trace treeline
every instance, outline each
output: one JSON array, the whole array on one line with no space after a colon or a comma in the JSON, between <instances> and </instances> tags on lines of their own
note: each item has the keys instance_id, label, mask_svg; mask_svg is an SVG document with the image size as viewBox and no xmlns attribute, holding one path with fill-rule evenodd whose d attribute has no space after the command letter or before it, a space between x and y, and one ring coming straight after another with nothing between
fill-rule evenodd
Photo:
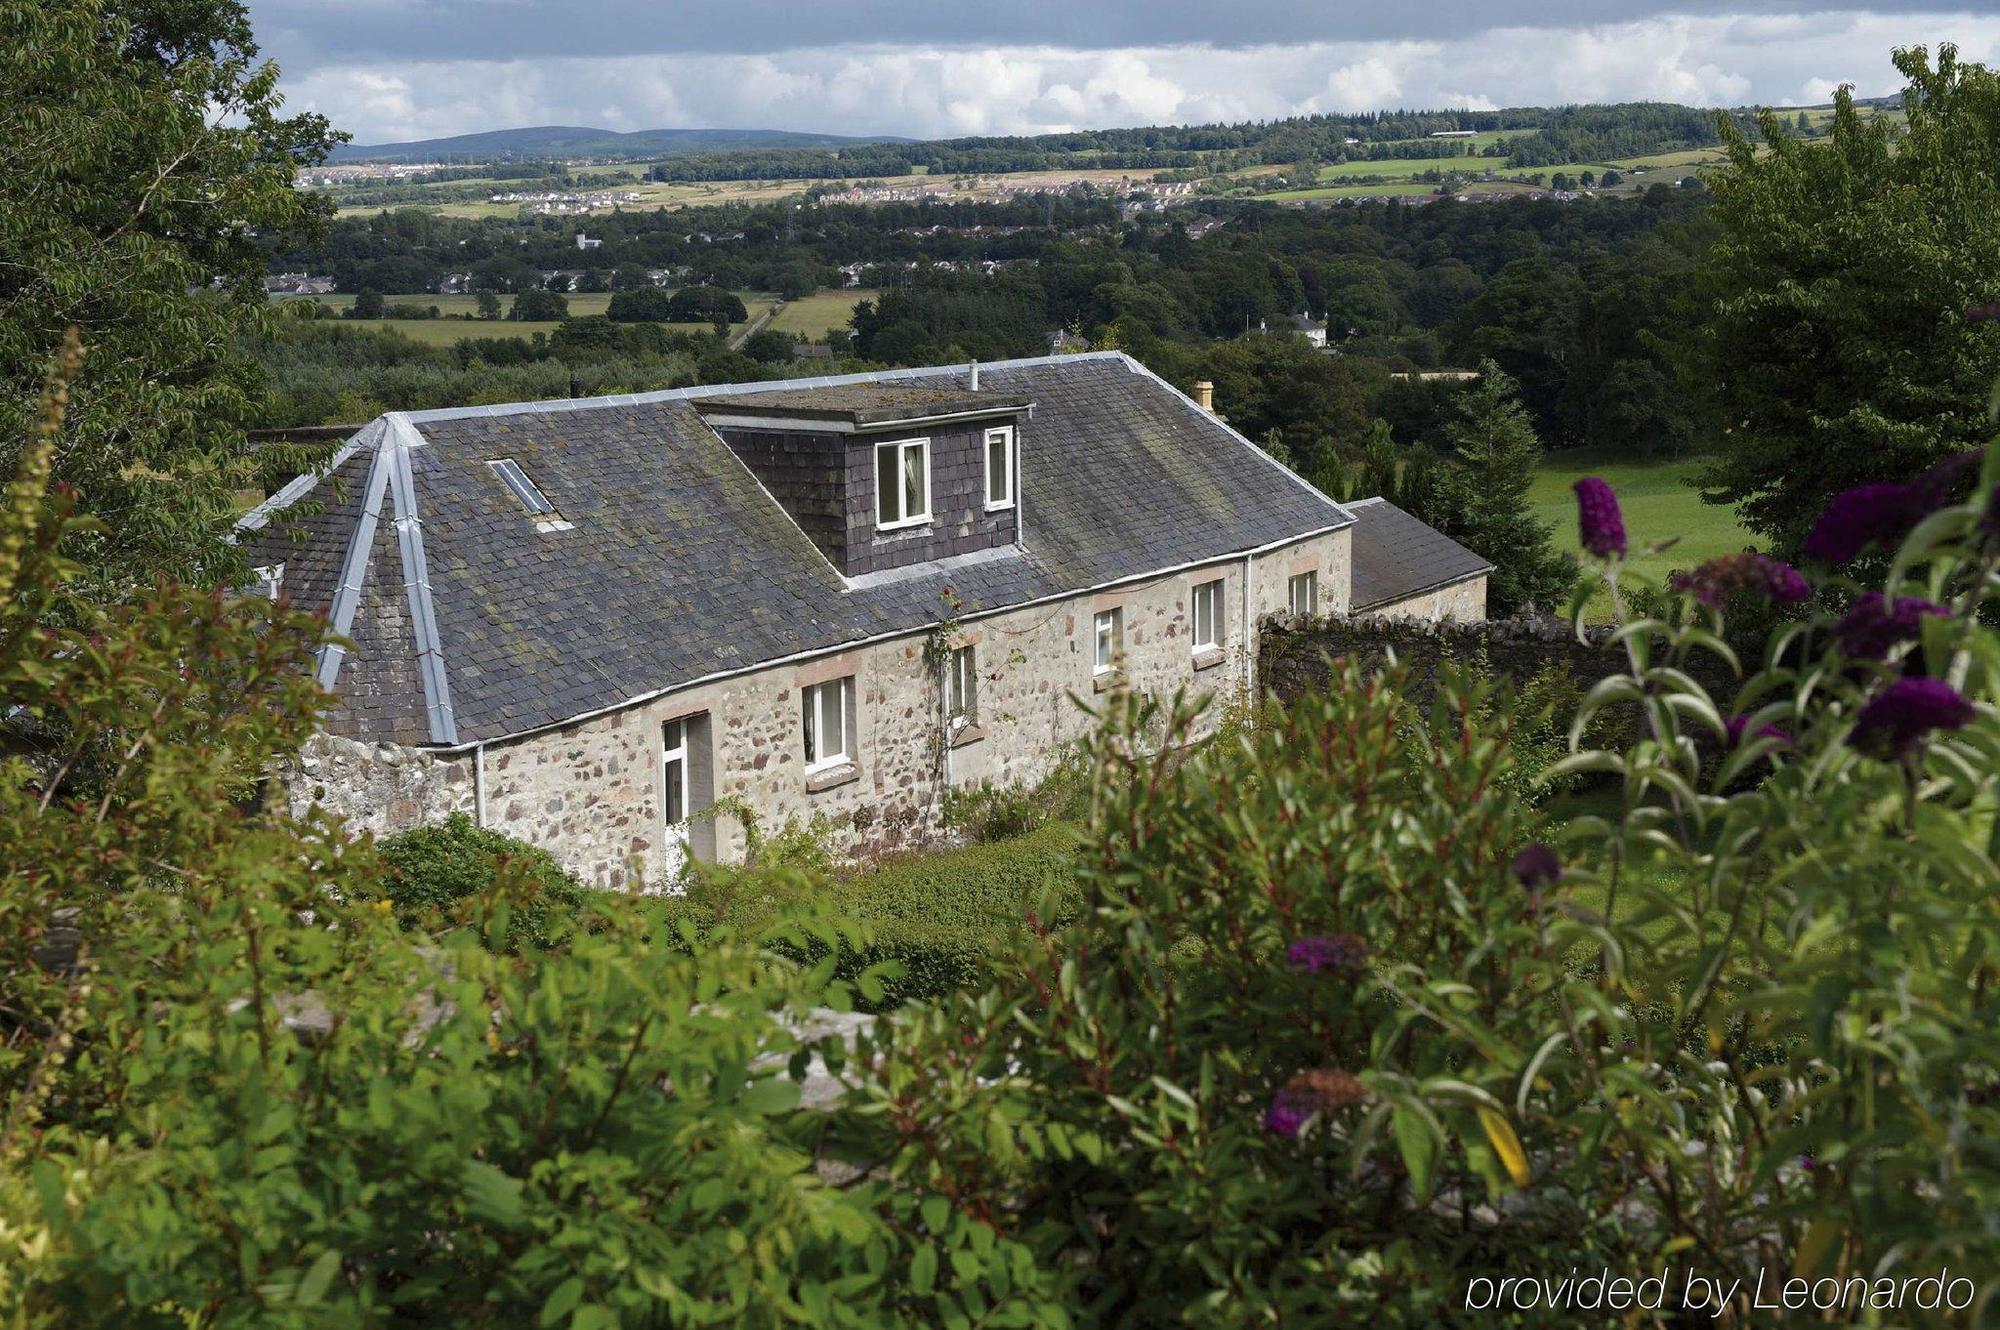
<instances>
[{"instance_id":1,"label":"treeline","mask_svg":"<svg viewBox=\"0 0 2000 1330\"><path fill-rule=\"evenodd\" d=\"M784 376L792 342L784 334L760 334L736 352L720 336L647 324L616 324L603 317L568 319L552 334L471 338L443 348L392 332L356 328L331 320L285 320L274 334L253 338L248 347L262 368L265 392L255 424L266 429L363 422L390 411L641 392L705 382L742 382Z\"/></svg>"},{"instance_id":2,"label":"treeline","mask_svg":"<svg viewBox=\"0 0 2000 1330\"><path fill-rule=\"evenodd\" d=\"M1718 112L1667 103L1631 103L1612 106L1577 106L1558 109L1532 134L1495 144L1495 155L1504 155L1510 167L1528 167L1597 162L1716 146L1720 141Z\"/></svg>"},{"instance_id":3,"label":"treeline","mask_svg":"<svg viewBox=\"0 0 2000 1330\"><path fill-rule=\"evenodd\" d=\"M1178 228L1128 228L1116 243L1064 242L1047 247L1038 263L991 276L926 271L856 309L853 349L873 362L916 364L1040 354L1054 329L1132 351L1172 376L1263 325L1281 333L1300 311L1328 319L1333 355L1315 354L1306 364L1373 365L1385 374L1494 361L1516 380L1541 437L1552 447L1597 443L1652 456L1688 451L1694 428L1668 360L1667 346L1680 324L1675 301L1683 278L1709 244L1703 197L1658 186L1638 199L1375 206L1308 211L1245 206L1230 224L1195 243ZM1296 426L1342 443L1344 418L1363 431L1373 410L1339 411L1256 412L1242 424L1253 433Z\"/></svg>"},{"instance_id":4,"label":"treeline","mask_svg":"<svg viewBox=\"0 0 2000 1330\"><path fill-rule=\"evenodd\" d=\"M842 283L841 265L1032 258L1057 237L1112 229L1118 220L1114 203L1106 199L1048 195L1003 202L867 205L806 203L688 209L615 211L585 219L563 218L469 220L409 208L336 222L316 249L272 252L271 271L306 270L329 275L343 292L412 293L434 291L451 274L470 274L472 288L509 292L540 284L542 272L564 270L596 275L579 289L613 289L617 271L685 270L686 279L729 288L770 290L794 296ZM580 231L600 244L586 251L576 247Z\"/></svg>"},{"instance_id":5,"label":"treeline","mask_svg":"<svg viewBox=\"0 0 2000 1330\"><path fill-rule=\"evenodd\" d=\"M896 177L918 173L967 174L1062 169L1172 170L1199 167L1220 171L1295 161L1339 162L1364 157L1456 155L1421 141L1440 132L1533 132L1588 111L1609 124L1629 121L1633 131L1660 118L1658 104L1640 103L1628 118L1626 106L1575 108L1515 108L1487 111L1398 111L1361 115L1296 117L1264 122L1075 131L1035 136L989 136L915 142L847 146L839 149L764 149L695 153L663 160L649 171L650 178L663 181L750 179ZM1712 117L1713 112L1674 106L1688 117ZM1646 147L1622 152L1658 152L1669 147ZM1382 151L1388 143L1398 143L1401 152ZM1715 142L1712 124L1706 142Z\"/></svg>"}]
</instances>

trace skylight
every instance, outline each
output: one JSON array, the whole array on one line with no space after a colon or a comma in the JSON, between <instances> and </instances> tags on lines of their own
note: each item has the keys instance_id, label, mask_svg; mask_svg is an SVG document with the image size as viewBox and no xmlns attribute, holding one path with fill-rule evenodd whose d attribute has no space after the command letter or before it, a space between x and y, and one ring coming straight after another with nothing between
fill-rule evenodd
<instances>
[{"instance_id":1,"label":"skylight","mask_svg":"<svg viewBox=\"0 0 2000 1330\"><path fill-rule=\"evenodd\" d=\"M489 465L493 468L517 499L529 513L539 517L555 513L555 508L512 459L489 460Z\"/></svg>"}]
</instances>

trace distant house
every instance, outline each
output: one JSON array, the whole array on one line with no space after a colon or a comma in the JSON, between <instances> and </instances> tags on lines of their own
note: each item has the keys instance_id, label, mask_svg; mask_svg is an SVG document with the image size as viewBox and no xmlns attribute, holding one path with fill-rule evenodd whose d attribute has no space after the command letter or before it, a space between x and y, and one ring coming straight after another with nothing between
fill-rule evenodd
<instances>
[{"instance_id":1,"label":"distant house","mask_svg":"<svg viewBox=\"0 0 2000 1330\"><path fill-rule=\"evenodd\" d=\"M1050 353L1056 355L1068 355L1081 353L1089 350L1089 343L1081 337L1067 330L1061 329L1047 333L1047 341Z\"/></svg>"},{"instance_id":2,"label":"distant house","mask_svg":"<svg viewBox=\"0 0 2000 1330\"><path fill-rule=\"evenodd\" d=\"M593 238L579 231L575 237L576 247L579 251L593 249L601 247L603 243L602 238Z\"/></svg>"},{"instance_id":3,"label":"distant house","mask_svg":"<svg viewBox=\"0 0 2000 1330\"><path fill-rule=\"evenodd\" d=\"M321 649L315 676L334 697L287 797L346 815L353 830L392 831L457 813L545 848L586 881L607 888L666 885L690 856L729 861L745 853L744 811L765 829L823 819L847 853L908 844L933 834L948 791L1041 778L1094 723L1072 700L1127 686L1149 694L1254 695L1261 622L1276 615L1483 618L1488 562L1387 503L1334 503L1194 400L1120 352L671 390L615 397L390 413L361 428L319 473L296 480L242 520L238 538L269 589L326 616L340 640Z\"/></svg>"},{"instance_id":4,"label":"distant house","mask_svg":"<svg viewBox=\"0 0 2000 1330\"><path fill-rule=\"evenodd\" d=\"M264 288L268 294L281 295L310 295L331 294L335 289L335 282L331 277L315 276L304 273L286 273L267 277L264 281Z\"/></svg>"},{"instance_id":5,"label":"distant house","mask_svg":"<svg viewBox=\"0 0 2000 1330\"><path fill-rule=\"evenodd\" d=\"M1316 348L1323 349L1327 346L1328 324L1324 321L1311 319L1310 315L1301 313L1292 317L1292 329L1296 334L1302 336Z\"/></svg>"},{"instance_id":6,"label":"distant house","mask_svg":"<svg viewBox=\"0 0 2000 1330\"><path fill-rule=\"evenodd\" d=\"M1434 131L1429 134L1430 139L1467 139L1476 137L1476 131L1455 130L1451 131Z\"/></svg>"}]
</instances>

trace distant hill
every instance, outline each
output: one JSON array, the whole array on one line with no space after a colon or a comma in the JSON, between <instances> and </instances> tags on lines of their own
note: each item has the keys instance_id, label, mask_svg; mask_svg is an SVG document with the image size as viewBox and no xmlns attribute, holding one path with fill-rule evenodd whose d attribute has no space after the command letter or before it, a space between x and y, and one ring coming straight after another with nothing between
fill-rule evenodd
<instances>
[{"instance_id":1,"label":"distant hill","mask_svg":"<svg viewBox=\"0 0 2000 1330\"><path fill-rule=\"evenodd\" d=\"M852 145L909 142L892 136L859 137L777 130L735 129L663 129L623 132L573 126L536 126L406 142L336 147L329 160L338 163L403 159L415 161L485 161L567 159L583 157L653 158L702 152L771 149L832 149Z\"/></svg>"}]
</instances>

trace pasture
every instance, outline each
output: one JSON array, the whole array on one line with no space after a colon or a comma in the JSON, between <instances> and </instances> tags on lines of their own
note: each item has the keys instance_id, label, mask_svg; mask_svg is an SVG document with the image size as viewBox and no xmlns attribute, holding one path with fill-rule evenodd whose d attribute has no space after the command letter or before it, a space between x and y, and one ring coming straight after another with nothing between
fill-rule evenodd
<instances>
[{"instance_id":1,"label":"pasture","mask_svg":"<svg viewBox=\"0 0 2000 1330\"><path fill-rule=\"evenodd\" d=\"M1582 476L1602 476L1617 493L1633 553L1628 566L1655 581L1717 555L1739 551L1757 541L1737 520L1732 509L1704 503L1687 479L1700 468L1699 458L1639 462L1591 448L1550 452L1538 467L1529 497L1535 517L1554 526L1557 547L1575 553L1580 549L1573 484ZM1600 589L1593 597L1589 616L1595 619L1609 618L1609 597ZM1669 549L1649 553L1649 547L1671 538L1679 538Z\"/></svg>"},{"instance_id":2,"label":"pasture","mask_svg":"<svg viewBox=\"0 0 2000 1330\"><path fill-rule=\"evenodd\" d=\"M789 333L812 340L821 340L832 330L846 328L856 302L875 299L880 293L868 288L846 288L819 292L785 303L767 326L771 330Z\"/></svg>"}]
</instances>

